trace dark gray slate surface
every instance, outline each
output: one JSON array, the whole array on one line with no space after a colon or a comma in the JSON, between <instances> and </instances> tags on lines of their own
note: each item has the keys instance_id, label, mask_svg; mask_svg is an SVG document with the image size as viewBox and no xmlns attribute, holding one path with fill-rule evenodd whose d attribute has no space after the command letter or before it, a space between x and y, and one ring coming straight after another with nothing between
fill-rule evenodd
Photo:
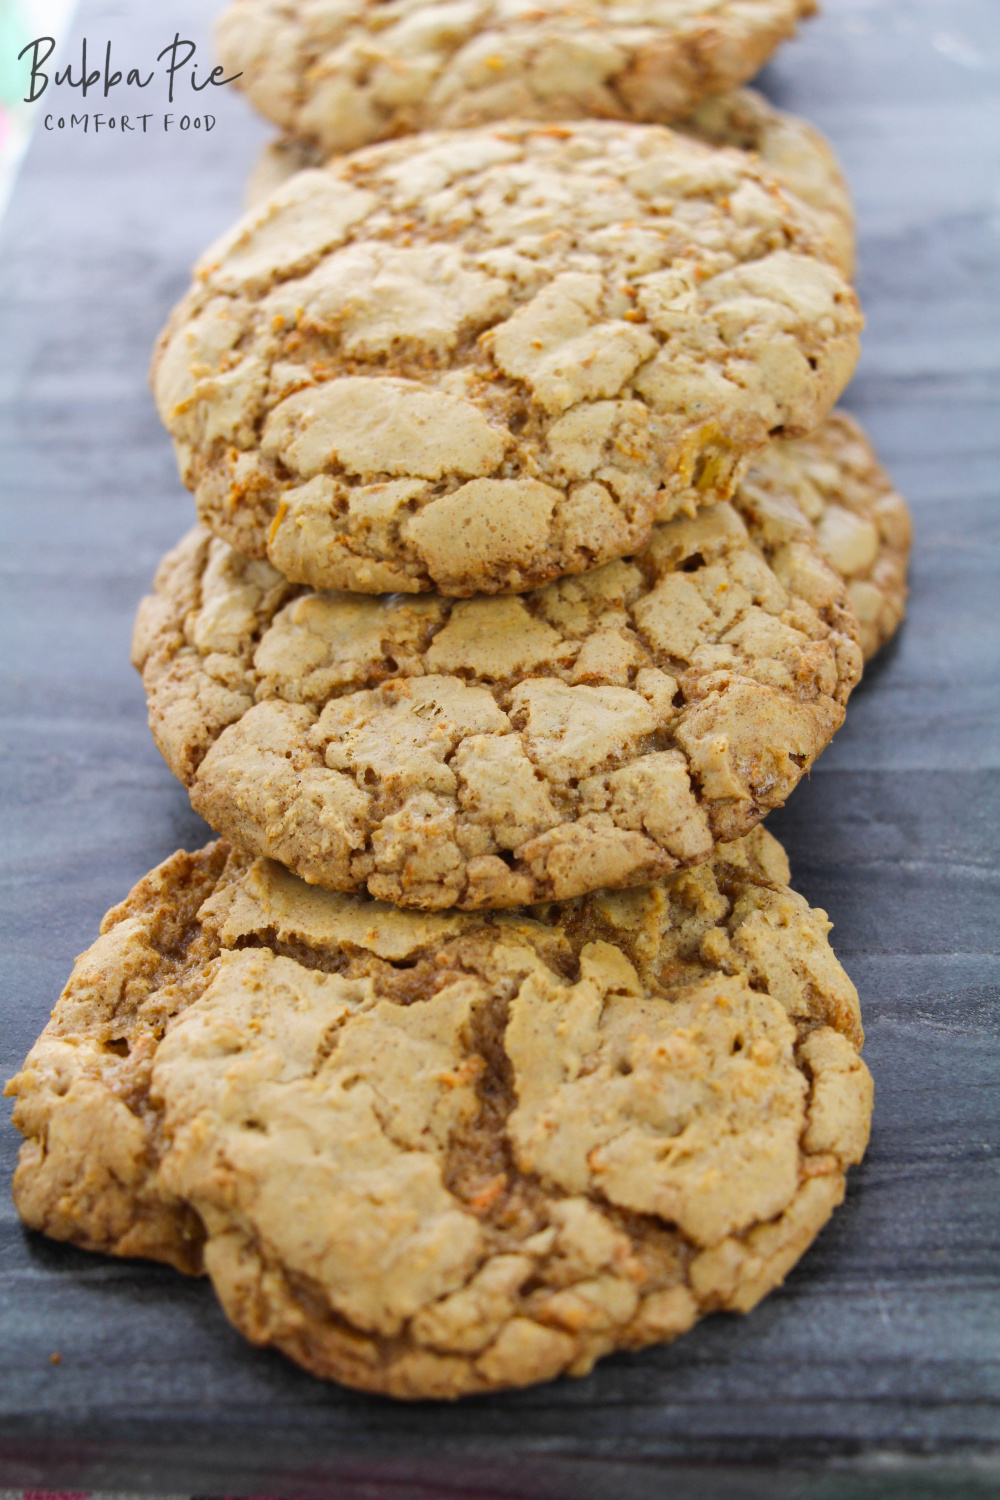
<instances>
[{"instance_id":1,"label":"dark gray slate surface","mask_svg":"<svg viewBox=\"0 0 1000 1500\"><path fill-rule=\"evenodd\" d=\"M863 361L846 403L867 423L917 516L911 619L862 686L836 743L772 825L788 846L798 887L836 921L835 945L860 987L878 1096L872 1145L843 1209L783 1289L746 1320L713 1318L670 1349L606 1361L590 1378L448 1409L401 1407L321 1385L272 1354L252 1351L226 1325L207 1286L155 1267L106 1261L25 1235L0 1188L0 1484L372 1497L585 1500L666 1497L973 1495L1000 1490L1000 1053L997 945L1000 448L1000 7L995 0L827 0L827 12L767 70L766 91L827 129L851 173L861 224L860 288L870 321ZM14 1072L104 910L160 857L205 835L148 739L140 686L125 662L132 613L157 560L192 515L143 382L151 342L195 255L234 215L244 173L264 132L229 91L212 104L220 122L210 137L38 134L0 237L0 737L0 1079ZM205 38L198 2L88 1L76 30L102 49L108 35L127 64L150 60L178 29ZM0 1179L7 1182L18 1146L5 1109L0 1118Z\"/></svg>"}]
</instances>

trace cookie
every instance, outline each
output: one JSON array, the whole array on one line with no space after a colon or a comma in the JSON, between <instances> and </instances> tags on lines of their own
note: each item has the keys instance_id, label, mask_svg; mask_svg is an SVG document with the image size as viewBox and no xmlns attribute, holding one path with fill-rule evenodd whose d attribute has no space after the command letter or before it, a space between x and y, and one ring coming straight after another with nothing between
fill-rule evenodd
<instances>
[{"instance_id":1,"label":"cookie","mask_svg":"<svg viewBox=\"0 0 1000 1500\"><path fill-rule=\"evenodd\" d=\"M345 152L374 141L425 129L465 127L511 118L558 121L586 116L662 123L684 116L704 98L748 80L815 7L814 0L551 0L502 6L490 0L371 0L350 7L279 0L237 0L222 14L217 27L217 46L224 65L259 110L293 136L315 143L327 152Z\"/></svg>"},{"instance_id":2,"label":"cookie","mask_svg":"<svg viewBox=\"0 0 1000 1500\"><path fill-rule=\"evenodd\" d=\"M905 613L912 522L905 501L898 495L859 424L842 411L836 411L809 437L777 442L756 457L739 493L740 510L759 534L768 536L770 545L778 546L802 534L802 521L805 516L828 561L846 581L849 600L859 623L861 648L867 661L893 636Z\"/></svg>"},{"instance_id":3,"label":"cookie","mask_svg":"<svg viewBox=\"0 0 1000 1500\"><path fill-rule=\"evenodd\" d=\"M422 909L504 907L640 883L710 857L715 841L738 838L790 793L843 720L845 702L861 671L861 655L843 584L807 536L760 545L734 505L724 501L658 527L647 552L519 597L366 596L305 590L197 528L165 560L137 619L132 658L144 677L154 738L202 817L240 847L280 860L309 881Z\"/></svg>"},{"instance_id":4,"label":"cookie","mask_svg":"<svg viewBox=\"0 0 1000 1500\"><path fill-rule=\"evenodd\" d=\"M847 181L833 148L823 135L807 121L776 108L756 90L741 89L705 99L692 114L676 124L675 128L711 146L737 148L755 154L766 171L812 210L833 249L835 263L847 278L853 274L855 243L853 208Z\"/></svg>"},{"instance_id":5,"label":"cookie","mask_svg":"<svg viewBox=\"0 0 1000 1500\"><path fill-rule=\"evenodd\" d=\"M291 179L202 258L190 294L175 311L153 360L156 398L204 523L246 556L268 558L292 580L371 593L437 591L455 596L523 590L640 550L660 519L730 495L750 455L774 433L806 433L823 419L854 367L860 318L854 293L831 264L813 216L741 152L712 149L661 127L592 122L555 128L520 125L415 138L376 147Z\"/></svg>"},{"instance_id":6,"label":"cookie","mask_svg":"<svg viewBox=\"0 0 1000 1500\"><path fill-rule=\"evenodd\" d=\"M674 122L673 129L716 147L731 147L754 153L768 173L815 212L820 229L831 245L833 261L848 279L854 268L854 218L847 182L832 148L820 132L804 120L777 109L755 90L739 89L706 99L691 115ZM266 146L255 164L245 194L248 208L258 203L302 169L322 166L327 154L315 144L287 136Z\"/></svg>"},{"instance_id":7,"label":"cookie","mask_svg":"<svg viewBox=\"0 0 1000 1500\"><path fill-rule=\"evenodd\" d=\"M41 1037L8 1089L24 1140L13 1193L28 1225L95 1251L153 1258L211 1279L229 1319L254 1343L272 1345L317 1375L392 1396L448 1398L587 1372L604 1353L670 1341L713 1310L748 1311L787 1274L844 1196L845 1169L864 1154L872 1102L855 989L828 947L826 917L787 888L788 868L778 844L761 829L705 865L642 890L494 916L420 915L308 887L273 862L248 860L221 845L169 858L104 919L101 938L81 958Z\"/></svg>"}]
</instances>

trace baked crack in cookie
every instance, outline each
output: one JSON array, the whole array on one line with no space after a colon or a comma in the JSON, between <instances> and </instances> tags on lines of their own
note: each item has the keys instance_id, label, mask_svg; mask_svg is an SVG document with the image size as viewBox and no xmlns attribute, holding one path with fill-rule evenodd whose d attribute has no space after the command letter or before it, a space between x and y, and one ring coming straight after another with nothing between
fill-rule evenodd
<instances>
[{"instance_id":1,"label":"baked crack in cookie","mask_svg":"<svg viewBox=\"0 0 1000 1500\"><path fill-rule=\"evenodd\" d=\"M586 117L665 122L688 113L701 99L748 80L815 7L814 0L529 0L458 0L368 0L349 6L290 0L236 0L217 22L217 45L227 73L242 73L238 83L258 109L291 135L314 142L328 152L344 152L377 140L431 128L469 126L515 117L552 121Z\"/></svg>"},{"instance_id":2,"label":"baked crack in cookie","mask_svg":"<svg viewBox=\"0 0 1000 1500\"><path fill-rule=\"evenodd\" d=\"M827 413L854 368L861 320L854 292L826 257L833 254L814 217L743 152L714 149L660 127L593 122L554 127L524 125L414 138L373 148L290 179L201 259L189 296L177 307L153 359L155 396L205 525L248 557L267 558L293 581L370 593L437 591L456 596L524 590L642 549L655 521L730 495L752 453L774 435L810 432Z\"/></svg>"},{"instance_id":3,"label":"baked crack in cookie","mask_svg":"<svg viewBox=\"0 0 1000 1500\"><path fill-rule=\"evenodd\" d=\"M805 120L776 108L756 90L740 89L706 99L691 115L678 122L674 128L714 147L735 148L754 154L764 169L785 188L813 211L833 251L834 262L848 279L854 271L854 214L847 181L833 148L819 130Z\"/></svg>"},{"instance_id":4,"label":"baked crack in cookie","mask_svg":"<svg viewBox=\"0 0 1000 1500\"><path fill-rule=\"evenodd\" d=\"M846 180L832 147L817 129L804 120L777 109L755 90L741 89L707 99L691 115L673 122L673 129L712 146L736 148L754 154L763 168L784 188L813 210L820 230L830 244L834 264L849 279L854 268L854 216ZM300 170L322 166L329 154L315 144L289 137L268 144L263 150L247 184L246 206L255 206Z\"/></svg>"},{"instance_id":5,"label":"baked crack in cookie","mask_svg":"<svg viewBox=\"0 0 1000 1500\"><path fill-rule=\"evenodd\" d=\"M210 1278L229 1318L254 1344L273 1345L315 1374L392 1396L449 1398L587 1372L604 1353L671 1341L713 1310L747 1311L783 1279L843 1198L846 1168L864 1155L873 1100L855 989L828 947L826 918L791 891L781 848L762 828L700 867L647 888L514 913L421 915L306 886L278 865L230 853L223 843L168 859L103 920L101 938L80 958L44 1032L8 1089L24 1142L13 1188L20 1215L33 1228L96 1251L152 1258Z\"/></svg>"},{"instance_id":6,"label":"baked crack in cookie","mask_svg":"<svg viewBox=\"0 0 1000 1500\"><path fill-rule=\"evenodd\" d=\"M908 507L894 488L858 422L838 410L809 437L778 442L756 456L739 492L739 506L757 536L767 536L770 547L777 547L803 534L803 517L829 563L847 583L848 598L859 623L861 648L867 661L892 637L904 617L912 527Z\"/></svg>"},{"instance_id":7,"label":"baked crack in cookie","mask_svg":"<svg viewBox=\"0 0 1000 1500\"><path fill-rule=\"evenodd\" d=\"M863 661L844 587L807 533L774 540L754 534L733 504L722 502L657 527L645 553L518 597L366 596L304 589L197 528L164 561L137 618L132 659L143 674L154 739L207 822L242 848L280 860L308 881L424 909L502 907L640 883L710 857L715 841L739 838L786 798L839 726Z\"/></svg>"}]
</instances>

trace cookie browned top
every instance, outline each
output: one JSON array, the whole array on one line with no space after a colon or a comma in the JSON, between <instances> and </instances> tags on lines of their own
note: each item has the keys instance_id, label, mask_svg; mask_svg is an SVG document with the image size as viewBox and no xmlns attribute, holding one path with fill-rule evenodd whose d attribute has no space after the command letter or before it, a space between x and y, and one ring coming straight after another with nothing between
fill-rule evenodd
<instances>
[{"instance_id":1,"label":"cookie browned top","mask_svg":"<svg viewBox=\"0 0 1000 1500\"><path fill-rule=\"evenodd\" d=\"M767 172L815 213L819 227L832 248L834 262L848 279L854 266L854 216L846 180L832 147L822 134L806 121L776 108L753 89L739 89L706 99L691 115L673 122L673 129L716 147L730 147L754 153ZM315 144L291 136L265 146L252 172L245 195L248 208L260 202L298 171L323 165L328 153Z\"/></svg>"},{"instance_id":2,"label":"cookie browned top","mask_svg":"<svg viewBox=\"0 0 1000 1500\"><path fill-rule=\"evenodd\" d=\"M904 616L907 589L907 571L911 541L911 522L906 503L896 491L859 424L845 413L837 410L809 437L776 443L756 456L740 491L740 507L759 533L768 535L775 546L802 534L802 517L806 518L828 561L846 581L848 596L859 623L861 645L866 661L892 637Z\"/></svg>"},{"instance_id":3,"label":"cookie browned top","mask_svg":"<svg viewBox=\"0 0 1000 1500\"><path fill-rule=\"evenodd\" d=\"M843 584L806 536L761 547L732 503L722 502L658 527L647 552L519 597L366 596L305 590L196 529L165 561L137 620L133 659L143 672L154 738L203 817L241 847L281 860L309 881L420 908L510 906L604 887L633 885L710 856L715 840L739 837L786 797L837 729L862 662Z\"/></svg>"},{"instance_id":4,"label":"cookie browned top","mask_svg":"<svg viewBox=\"0 0 1000 1500\"><path fill-rule=\"evenodd\" d=\"M741 152L713 149L659 127L592 122L548 128L519 125L414 138L368 150L289 180L206 255L161 341L153 369L157 400L204 522L247 556L267 557L293 580L366 592L436 590L453 595L517 591L634 552L647 543L653 521L730 494L748 456L776 430L805 433L824 417L854 367L860 318L854 293L824 257L832 253L808 211Z\"/></svg>"},{"instance_id":5,"label":"cookie browned top","mask_svg":"<svg viewBox=\"0 0 1000 1500\"><path fill-rule=\"evenodd\" d=\"M815 5L813 0L456 0L367 0L347 6L297 0L235 0L219 19L216 39L228 73L242 72L238 84L259 109L291 134L338 153L387 137L433 128L477 125L508 118L559 120L591 116L638 121L669 121L685 114L707 96L748 80Z\"/></svg>"},{"instance_id":6,"label":"cookie browned top","mask_svg":"<svg viewBox=\"0 0 1000 1500\"><path fill-rule=\"evenodd\" d=\"M209 849L168 859L105 918L100 939L80 959L47 1027L9 1088L24 1141L14 1189L19 1213L34 1228L95 1250L151 1257L211 1277L229 1318L255 1343L272 1343L316 1374L401 1397L450 1397L585 1372L605 1352L672 1340L713 1309L748 1310L784 1276L843 1197L845 1169L865 1151L872 1100L854 988L829 949L825 916L789 890L781 848L761 829L700 868L638 892L604 893L555 907L493 916L421 915L305 886L277 865Z\"/></svg>"}]
</instances>

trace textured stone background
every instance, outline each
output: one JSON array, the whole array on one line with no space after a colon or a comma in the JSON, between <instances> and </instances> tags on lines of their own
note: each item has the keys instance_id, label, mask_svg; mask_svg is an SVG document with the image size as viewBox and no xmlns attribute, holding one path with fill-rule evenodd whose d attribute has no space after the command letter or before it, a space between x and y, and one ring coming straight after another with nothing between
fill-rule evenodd
<instances>
[{"instance_id":1,"label":"textured stone background","mask_svg":"<svg viewBox=\"0 0 1000 1500\"><path fill-rule=\"evenodd\" d=\"M603 1362L590 1378L447 1409L402 1407L319 1384L273 1354L252 1351L227 1326L207 1287L160 1268L101 1260L24 1235L0 1186L0 1485L176 1493L548 1500L745 1497L995 1494L1000 1486L1000 1186L998 938L1000 579L1000 7L995 0L826 0L826 12L767 69L762 85L779 104L809 115L833 137L852 179L861 225L860 289L869 319L862 364L848 397L914 508L917 529L910 620L852 700L845 729L770 827L787 842L797 887L835 920L834 945L860 987L877 1094L873 1145L842 1210L783 1288L746 1320L713 1318L671 1348ZM0 1080L14 1072L104 910L159 858L206 835L148 738L140 684L125 660L132 616L157 560L192 517L144 383L150 344L196 253L237 211L243 176L266 132L230 90L215 101L212 135L36 135L0 234ZM200 0L84 0L75 32L144 64L180 29L208 43ZM0 1117L0 1180L8 1182L18 1144L5 1107ZM114 108L164 110L161 98Z\"/></svg>"}]
</instances>

